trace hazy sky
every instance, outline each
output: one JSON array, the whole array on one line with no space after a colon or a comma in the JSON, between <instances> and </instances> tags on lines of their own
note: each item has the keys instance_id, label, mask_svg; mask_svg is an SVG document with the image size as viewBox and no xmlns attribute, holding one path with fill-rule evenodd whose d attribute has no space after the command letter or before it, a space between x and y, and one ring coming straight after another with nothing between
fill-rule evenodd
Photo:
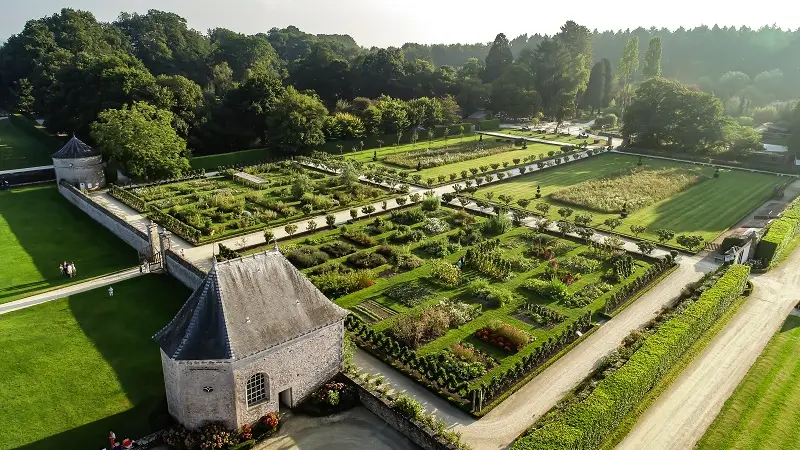
<instances>
[{"instance_id":1,"label":"hazy sky","mask_svg":"<svg viewBox=\"0 0 800 450\"><path fill-rule=\"evenodd\" d=\"M0 42L21 30L27 20L52 14L64 7L89 10L101 21L112 21L122 11L143 13L152 8L174 12L186 18L190 26L201 31L216 27L223 27L246 33L267 32L270 28L294 25L307 32L349 34L362 46L399 46L406 42L435 43L490 42L498 32L504 32L510 39L522 33L553 33L567 20L574 20L593 29L619 29L654 26L672 28L714 24L757 27L774 24L783 28L797 29L800 25L800 14L790 13L796 0L765 0L757 2L738 0L673 0L666 2L622 0L603 1L593 0L574 0L570 2L518 0L493 1L463 0L224 0L0 0Z\"/></svg>"}]
</instances>

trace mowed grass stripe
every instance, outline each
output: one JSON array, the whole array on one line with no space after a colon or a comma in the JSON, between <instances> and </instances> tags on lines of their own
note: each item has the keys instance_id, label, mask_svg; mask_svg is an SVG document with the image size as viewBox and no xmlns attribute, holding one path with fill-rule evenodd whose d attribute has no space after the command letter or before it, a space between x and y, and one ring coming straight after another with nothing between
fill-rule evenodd
<instances>
[{"instance_id":1,"label":"mowed grass stripe","mask_svg":"<svg viewBox=\"0 0 800 450\"><path fill-rule=\"evenodd\" d=\"M494 163L502 164L503 162L507 162L513 166L513 159L518 158L521 160L531 155L535 155L537 157L542 154L546 154L550 151L560 151L559 147L546 144L530 144L527 149L517 149L506 152L451 164L425 169L419 172L411 172L421 174L423 181L431 177L435 178L441 175L447 176L452 173L459 175L459 181L461 171L482 166L490 166Z\"/></svg>"},{"instance_id":2,"label":"mowed grass stripe","mask_svg":"<svg viewBox=\"0 0 800 450\"><path fill-rule=\"evenodd\" d=\"M775 335L734 393L726 402L722 410L696 447L701 450L740 449L782 449L797 448L800 437L800 410L796 406L800 401L800 359L796 359L800 351L800 317L790 316L780 331Z\"/></svg>"}]
</instances>

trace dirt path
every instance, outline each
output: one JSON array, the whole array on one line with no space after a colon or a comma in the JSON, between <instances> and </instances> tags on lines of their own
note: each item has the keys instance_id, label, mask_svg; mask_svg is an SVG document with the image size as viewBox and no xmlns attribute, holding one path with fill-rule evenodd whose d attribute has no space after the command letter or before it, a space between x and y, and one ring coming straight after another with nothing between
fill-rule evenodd
<instances>
[{"instance_id":1,"label":"dirt path","mask_svg":"<svg viewBox=\"0 0 800 450\"><path fill-rule=\"evenodd\" d=\"M279 433L273 437L254 447L255 450L288 450L292 449L313 450L343 449L398 450L411 450L420 448L414 444L365 408L359 407L333 416L317 418L304 416L294 416L289 420L285 421Z\"/></svg>"},{"instance_id":2,"label":"dirt path","mask_svg":"<svg viewBox=\"0 0 800 450\"><path fill-rule=\"evenodd\" d=\"M800 262L800 251L796 251L776 270L754 277L755 291L736 315L700 355L684 371L678 378L641 417L623 442L617 446L617 450L632 450L691 449L703 435L721 409L724 403L739 384L771 338L800 299L800 271L796 270Z\"/></svg>"},{"instance_id":3,"label":"dirt path","mask_svg":"<svg viewBox=\"0 0 800 450\"><path fill-rule=\"evenodd\" d=\"M394 388L404 392L420 401L429 411L433 411L462 434L464 441L477 450L493 450L505 448L587 376L600 362L604 357L614 350L629 332L647 322L666 304L674 300L685 285L698 279L713 267L713 258L685 257L680 267L673 273L613 319L599 327L595 332L480 420L474 420L428 391L368 355L358 355L355 363L367 371L382 373Z\"/></svg>"}]
</instances>

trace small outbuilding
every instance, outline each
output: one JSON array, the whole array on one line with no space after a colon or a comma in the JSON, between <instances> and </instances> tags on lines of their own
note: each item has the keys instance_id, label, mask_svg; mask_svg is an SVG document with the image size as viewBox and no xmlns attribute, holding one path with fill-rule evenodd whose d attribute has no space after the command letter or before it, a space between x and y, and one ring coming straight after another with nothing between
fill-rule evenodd
<instances>
[{"instance_id":1,"label":"small outbuilding","mask_svg":"<svg viewBox=\"0 0 800 450\"><path fill-rule=\"evenodd\" d=\"M197 428L209 422L221 422L230 428L237 428L283 406L294 407L332 377L340 370L343 358L344 320L348 313L328 299L277 250L216 263L171 322L154 336L161 349L161 357L169 412L179 422L189 428Z\"/></svg>"},{"instance_id":2,"label":"small outbuilding","mask_svg":"<svg viewBox=\"0 0 800 450\"><path fill-rule=\"evenodd\" d=\"M62 180L81 189L97 189L105 186L105 178L102 157L101 153L73 136L60 150L52 155L57 184Z\"/></svg>"}]
</instances>

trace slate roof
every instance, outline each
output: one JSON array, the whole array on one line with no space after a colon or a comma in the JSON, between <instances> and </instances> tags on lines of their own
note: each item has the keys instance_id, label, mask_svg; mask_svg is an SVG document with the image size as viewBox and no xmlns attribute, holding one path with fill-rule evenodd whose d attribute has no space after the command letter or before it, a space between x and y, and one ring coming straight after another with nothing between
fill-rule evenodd
<instances>
[{"instance_id":1,"label":"slate roof","mask_svg":"<svg viewBox=\"0 0 800 450\"><path fill-rule=\"evenodd\" d=\"M60 150L52 155L52 158L59 159L65 159L84 158L101 155L101 153L83 142L74 135Z\"/></svg>"},{"instance_id":2,"label":"slate roof","mask_svg":"<svg viewBox=\"0 0 800 450\"><path fill-rule=\"evenodd\" d=\"M178 360L218 360L241 359L291 340L344 319L347 312L329 300L279 252L267 252L214 264L201 285L189 298L171 322L153 337L170 358Z\"/></svg>"}]
</instances>

